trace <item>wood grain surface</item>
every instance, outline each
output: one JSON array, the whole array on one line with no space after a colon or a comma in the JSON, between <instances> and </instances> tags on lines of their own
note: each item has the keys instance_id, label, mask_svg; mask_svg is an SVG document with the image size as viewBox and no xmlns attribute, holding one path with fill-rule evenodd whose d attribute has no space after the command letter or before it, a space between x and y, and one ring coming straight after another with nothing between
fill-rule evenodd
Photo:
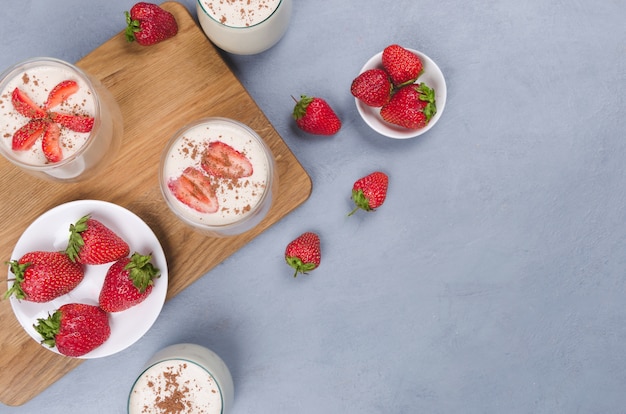
<instances>
[{"instance_id":1,"label":"wood grain surface","mask_svg":"<svg viewBox=\"0 0 626 414\"><path fill-rule=\"evenodd\" d=\"M310 178L279 135L203 33L185 7L177 2L166 2L161 6L174 14L179 24L179 32L176 37L150 47L126 42L122 31L80 60L77 65L102 81L116 98L124 116L124 135L121 153L98 175L82 183L64 184L38 180L18 170L4 158L0 159L0 178L2 230L0 241L0 258L4 261L10 260L13 248L22 233L30 223L47 210L65 202L81 199L98 199L112 202L131 210L145 221L157 235L165 250L169 269L169 283L167 299L173 297L259 234L309 198L312 187ZM162 198L158 183L158 164L163 146L173 133L185 124L205 116L222 116L239 120L257 131L269 145L275 155L279 177L279 192L268 215L256 229L239 236L228 238L208 238L188 229L170 213ZM24 404L84 361L61 356L44 348L26 333L15 318L9 300L1 300L0 308L0 402L14 406ZM5 267L0 281L5 290L7 273ZM201 256L189 256L188 251L203 251Z\"/></svg>"}]
</instances>

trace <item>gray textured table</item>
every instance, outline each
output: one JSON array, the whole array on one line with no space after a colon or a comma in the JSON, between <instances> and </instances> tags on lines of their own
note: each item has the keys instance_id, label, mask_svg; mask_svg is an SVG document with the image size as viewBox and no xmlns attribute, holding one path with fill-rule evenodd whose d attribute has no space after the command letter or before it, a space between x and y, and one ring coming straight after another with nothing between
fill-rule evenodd
<instances>
[{"instance_id":1,"label":"gray textured table","mask_svg":"<svg viewBox=\"0 0 626 414\"><path fill-rule=\"evenodd\" d=\"M581 2L505 1L479 5L462 2L396 0L386 4L372 0L332 2L295 0L291 26L284 39L274 48L258 56L225 56L227 61L312 177L314 188L310 200L168 303L153 328L135 345L109 358L88 361L22 407L0 406L0 413L122 413L133 378L151 354L168 344L185 341L201 343L220 354L232 370L236 388L234 413L622 413L626 408L626 240L626 1ZM438 63L447 79L448 100L442 119L421 138L401 141L380 137L361 121L348 88L364 61L392 42L423 51ZM0 67L5 68L20 60L42 54L75 62L124 28L124 12L133 2L113 0L87 6L83 0L5 2L0 20ZM290 116L293 96L303 93L326 97L344 121L342 132L331 138L306 136L296 130ZM387 203L377 213L348 217L351 182L376 168L389 172L391 182ZM294 279L282 256L285 244L306 229L320 232L324 256L321 267L309 276ZM195 2L187 0L183 2L195 16Z\"/></svg>"}]
</instances>

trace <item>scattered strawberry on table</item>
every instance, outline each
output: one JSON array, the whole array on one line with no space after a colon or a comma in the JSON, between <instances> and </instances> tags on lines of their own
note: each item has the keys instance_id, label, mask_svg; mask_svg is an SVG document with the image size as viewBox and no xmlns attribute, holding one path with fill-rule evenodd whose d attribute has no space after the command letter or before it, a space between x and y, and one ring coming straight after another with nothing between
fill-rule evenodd
<instances>
[{"instance_id":1,"label":"scattered strawberry on table","mask_svg":"<svg viewBox=\"0 0 626 414\"><path fill-rule=\"evenodd\" d=\"M17 112L29 119L27 123L16 131L12 138L12 149L16 151L25 151L31 149L37 140L42 137L42 150L47 160L52 163L61 161L63 157L61 146L61 126L80 133L87 133L92 130L94 123L94 118L88 115L77 113L68 113L51 110L63 103L72 95L78 91L79 85L73 80L66 80L59 82L49 93L46 101L41 108L21 89L15 88L11 96L12 105Z\"/></svg>"},{"instance_id":2,"label":"scattered strawberry on table","mask_svg":"<svg viewBox=\"0 0 626 414\"><path fill-rule=\"evenodd\" d=\"M312 97L302 94L299 100L294 99L296 102L292 115L295 120L298 127L307 133L319 135L332 135L337 133L341 127L341 121L329 104L324 99L317 97Z\"/></svg>"},{"instance_id":3,"label":"scattered strawberry on table","mask_svg":"<svg viewBox=\"0 0 626 414\"><path fill-rule=\"evenodd\" d=\"M116 261L126 256L130 253L130 247L121 237L108 227L98 220L94 219L89 215L81 217L75 224L70 224L70 235L66 252L71 260L87 265L93 265L109 263Z\"/></svg>"},{"instance_id":4,"label":"scattered strawberry on table","mask_svg":"<svg viewBox=\"0 0 626 414\"><path fill-rule=\"evenodd\" d=\"M422 60L415 53L396 44L391 44L384 49L382 55L382 68L371 69L363 72L354 79L351 86L351 94L368 106L381 108L380 113L383 121L409 129L420 129L425 127L437 112L435 94L435 90L424 83L417 81L424 71Z\"/></svg>"},{"instance_id":5,"label":"scattered strawberry on table","mask_svg":"<svg viewBox=\"0 0 626 414\"><path fill-rule=\"evenodd\" d=\"M348 214L350 216L360 209L367 211L373 211L382 205L386 198L388 186L388 177L384 172L376 171L359 179L353 184L352 193L352 199L355 204L355 208Z\"/></svg>"},{"instance_id":6,"label":"scattered strawberry on table","mask_svg":"<svg viewBox=\"0 0 626 414\"><path fill-rule=\"evenodd\" d=\"M120 259L111 265L106 274L99 296L99 305L104 311L112 313L126 310L142 302L149 296L152 291L154 283L154 279L160 277L160 271L151 263L152 255L142 255L135 252L131 257L127 257Z\"/></svg>"},{"instance_id":7,"label":"scattered strawberry on table","mask_svg":"<svg viewBox=\"0 0 626 414\"><path fill-rule=\"evenodd\" d=\"M285 253L285 257L287 264L295 270L294 277L295 277L300 273L305 274L315 269L320 265L321 259L320 238L316 233L310 232L305 232L289 243L286 248Z\"/></svg>"},{"instance_id":8,"label":"scattered strawberry on table","mask_svg":"<svg viewBox=\"0 0 626 414\"><path fill-rule=\"evenodd\" d=\"M126 38L129 43L134 41L143 46L150 46L170 38L176 35L178 31L178 25L173 15L156 4L144 2L138 2L129 11L125 12L127 26L125 32Z\"/></svg>"},{"instance_id":9,"label":"scattered strawberry on table","mask_svg":"<svg viewBox=\"0 0 626 414\"><path fill-rule=\"evenodd\" d=\"M43 337L41 343L51 347L56 346L59 353L72 357L79 357L86 354L100 346L110 337L111 331L109 323L108 314L98 306L79 303L69 303L61 306L51 315L46 318L39 318L34 326L35 330Z\"/></svg>"},{"instance_id":10,"label":"scattered strawberry on table","mask_svg":"<svg viewBox=\"0 0 626 414\"><path fill-rule=\"evenodd\" d=\"M31 302L48 302L73 290L84 279L84 270L82 264L71 261L65 253L52 251L32 251L25 254L18 260L13 260L8 263L15 279L12 285L4 295L5 300L11 296Z\"/></svg>"}]
</instances>

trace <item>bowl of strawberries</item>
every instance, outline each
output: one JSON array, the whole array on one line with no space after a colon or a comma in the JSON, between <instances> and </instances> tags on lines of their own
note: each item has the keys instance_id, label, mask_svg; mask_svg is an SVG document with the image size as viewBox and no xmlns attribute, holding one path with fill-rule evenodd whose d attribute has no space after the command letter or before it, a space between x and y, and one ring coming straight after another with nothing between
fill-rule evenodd
<instances>
[{"instance_id":1,"label":"bowl of strawberries","mask_svg":"<svg viewBox=\"0 0 626 414\"><path fill-rule=\"evenodd\" d=\"M432 128L440 118L446 103L447 90L444 76L437 64L425 54L419 51L392 44L368 60L351 84L351 92L355 99L357 110L367 125L382 135L397 139L412 138L423 134Z\"/></svg>"},{"instance_id":2,"label":"bowl of strawberries","mask_svg":"<svg viewBox=\"0 0 626 414\"><path fill-rule=\"evenodd\" d=\"M16 318L29 335L47 349L65 356L87 359L109 356L126 348L142 337L157 319L165 300L168 284L168 269L164 252L157 237L143 220L130 211L118 205L100 200L76 200L56 206L41 215L27 227L14 247L9 265L7 290L3 297L9 298Z\"/></svg>"}]
</instances>

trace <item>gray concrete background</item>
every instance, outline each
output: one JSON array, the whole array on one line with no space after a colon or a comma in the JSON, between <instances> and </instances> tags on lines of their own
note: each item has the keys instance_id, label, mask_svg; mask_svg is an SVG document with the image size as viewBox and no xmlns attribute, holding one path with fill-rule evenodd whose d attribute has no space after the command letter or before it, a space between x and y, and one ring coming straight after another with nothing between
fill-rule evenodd
<instances>
[{"instance_id":1,"label":"gray concrete background","mask_svg":"<svg viewBox=\"0 0 626 414\"><path fill-rule=\"evenodd\" d=\"M265 53L246 57L225 55L226 60L312 177L314 188L310 200L166 304L154 327L135 345L114 356L86 362L22 407L0 406L0 413L122 413L134 376L151 354L169 344L185 341L201 343L221 355L233 372L236 390L233 414L244 413L515 413L626 413L626 239L626 1L618 0L600 2L509 0L474 3L462 1L295 0L291 26L280 44ZM401 141L380 137L361 121L349 91L350 83L366 60L392 42L420 50L437 62L446 77L449 98L440 123L420 138ZM5 68L19 60L43 54L74 62L122 30L130 1L4 1L0 21L0 67ZM345 123L340 133L332 138L306 136L298 131L291 120L292 96L304 93L327 98ZM375 213L347 218L351 182L377 168L388 172L391 181L387 202ZM294 280L282 257L286 243L306 230L320 232L324 262L313 274ZM195 15L195 2L186 0L182 3Z\"/></svg>"}]
</instances>

